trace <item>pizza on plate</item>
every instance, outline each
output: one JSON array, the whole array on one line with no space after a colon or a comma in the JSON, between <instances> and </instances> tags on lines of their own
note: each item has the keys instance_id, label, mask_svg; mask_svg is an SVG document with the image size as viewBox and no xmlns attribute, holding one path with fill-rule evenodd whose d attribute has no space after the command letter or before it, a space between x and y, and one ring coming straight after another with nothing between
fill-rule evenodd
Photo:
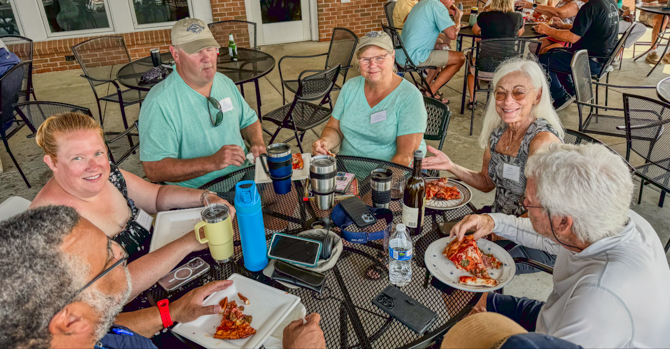
<instances>
[{"instance_id":1,"label":"pizza on plate","mask_svg":"<svg viewBox=\"0 0 670 349\"><path fill-rule=\"evenodd\" d=\"M459 282L463 284L477 286L497 286L497 280L491 279L488 273L488 269L498 269L503 265L493 255L485 254L478 248L477 244L472 235L468 235L460 242L456 237L446 246L443 254L455 264L458 269L465 271L471 274L475 278L467 277L460 277ZM491 280L489 281L481 281L483 280Z\"/></svg>"},{"instance_id":2,"label":"pizza on plate","mask_svg":"<svg viewBox=\"0 0 670 349\"><path fill-rule=\"evenodd\" d=\"M298 153L292 155L292 169L295 170L300 170L304 168L304 162L302 156L302 154Z\"/></svg>"},{"instance_id":3,"label":"pizza on plate","mask_svg":"<svg viewBox=\"0 0 670 349\"><path fill-rule=\"evenodd\" d=\"M219 303L222 309L222 313L223 317L220 325L216 330L213 338L228 340L244 339L255 334L256 330L250 326L252 321L252 317L248 315L244 315L234 300L229 302L228 301L228 296Z\"/></svg>"},{"instance_id":4,"label":"pizza on plate","mask_svg":"<svg viewBox=\"0 0 670 349\"><path fill-rule=\"evenodd\" d=\"M438 180L431 181L426 184L426 200L431 200L434 198L445 200L461 199L461 194L455 186L448 186L448 178L445 177Z\"/></svg>"}]
</instances>

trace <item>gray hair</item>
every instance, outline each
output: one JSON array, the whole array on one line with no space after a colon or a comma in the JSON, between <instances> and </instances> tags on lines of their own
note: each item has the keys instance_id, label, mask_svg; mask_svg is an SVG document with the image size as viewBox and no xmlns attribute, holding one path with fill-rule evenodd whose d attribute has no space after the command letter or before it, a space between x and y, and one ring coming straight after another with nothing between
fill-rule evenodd
<instances>
[{"instance_id":1,"label":"gray hair","mask_svg":"<svg viewBox=\"0 0 670 349\"><path fill-rule=\"evenodd\" d=\"M493 79L490 85L494 88L502 78L510 73L517 72L521 72L529 78L534 88L542 88L540 102L532 107L530 116L534 119L541 118L546 120L558 133L560 139L563 139L564 133L560 120L552 105L548 83L544 71L540 65L532 59L513 58L504 62L497 68ZM488 146L491 133L497 128L502 125L503 121L496 111L495 99L491 97L486 108L482 129L479 139L479 144L484 150Z\"/></svg>"},{"instance_id":2,"label":"gray hair","mask_svg":"<svg viewBox=\"0 0 670 349\"><path fill-rule=\"evenodd\" d=\"M77 281L69 269L73 261L64 254L60 248L65 237L69 235L80 220L78 213L72 208L61 206L46 206L32 209L0 223L0 255L3 259L0 263L0 278L3 282L0 292L0 341L4 348L50 348L51 335L47 327L54 315L67 305L77 289L83 286L85 279Z\"/></svg>"},{"instance_id":3,"label":"gray hair","mask_svg":"<svg viewBox=\"0 0 670 349\"><path fill-rule=\"evenodd\" d=\"M554 143L544 147L537 153L529 158L525 168L525 175L534 179L536 183L536 195L543 208L549 210L553 216L571 217L573 221L572 231L582 242L591 243L619 233L628 220L628 211L634 188L632 178L622 158L600 144L576 145Z\"/></svg>"}]
</instances>

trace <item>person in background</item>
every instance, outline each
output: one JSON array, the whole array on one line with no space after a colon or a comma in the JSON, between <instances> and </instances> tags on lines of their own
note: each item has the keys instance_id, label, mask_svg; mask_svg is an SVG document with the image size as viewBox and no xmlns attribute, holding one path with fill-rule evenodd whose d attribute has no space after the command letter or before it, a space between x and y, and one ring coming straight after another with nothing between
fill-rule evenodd
<instances>
[{"instance_id":1,"label":"person in background","mask_svg":"<svg viewBox=\"0 0 670 349\"><path fill-rule=\"evenodd\" d=\"M154 182L165 182L193 188L197 188L221 176L250 165L246 158L246 153L251 152L255 158L265 151L261 125L256 113L248 105L233 82L223 74L217 72L217 58L219 46L204 21L193 18L186 18L175 23L171 31L172 43L170 50L176 63L176 69L163 81L152 88L143 103L139 117L140 156L147 178ZM244 139L251 145L248 151Z\"/></svg>"},{"instance_id":2,"label":"person in background","mask_svg":"<svg viewBox=\"0 0 670 349\"><path fill-rule=\"evenodd\" d=\"M478 15L476 24L472 28L473 33L483 39L514 38L523 35L524 31L524 22L522 14L514 11L514 0L492 0L489 10ZM470 100L468 104L468 109L472 109L476 107L476 101L474 101L474 68L467 72L468 88L470 95ZM474 64L474 56L471 63ZM490 77L494 74L491 72Z\"/></svg>"},{"instance_id":3,"label":"person in background","mask_svg":"<svg viewBox=\"0 0 670 349\"><path fill-rule=\"evenodd\" d=\"M512 59L500 65L492 80L493 96L486 109L479 144L485 149L481 171L471 170L454 163L447 155L429 146L428 150L436 156L423 159L423 168L447 171L455 175L467 184L483 192L489 192L495 189L495 198L492 204L481 209L482 212L492 212L520 216L526 211L520 201L526 187L527 180L524 174L524 169L530 156L536 153L541 146L551 143L561 143L564 132L560 121L551 104L546 77L540 65L532 60ZM517 246L509 252L514 257L528 257L552 266L556 257L538 249L533 249ZM538 270L525 265L517 264L517 273L530 273ZM510 241L495 241L501 245L509 247Z\"/></svg>"},{"instance_id":4,"label":"person in background","mask_svg":"<svg viewBox=\"0 0 670 349\"><path fill-rule=\"evenodd\" d=\"M129 253L129 269L133 279L133 297L150 287L171 270L191 252L206 248L208 244L200 244L191 232L159 249L150 253L152 214L177 208L203 207L206 200L227 205L234 217L234 207L211 192L171 185L159 185L148 182L129 172L120 169L109 162L102 129L92 117L79 113L65 113L48 118L39 126L36 138L37 144L45 151L44 160L54 175L40 191L30 205L31 208L52 205L65 205L75 208L81 215L94 224Z\"/></svg>"},{"instance_id":5,"label":"person in background","mask_svg":"<svg viewBox=\"0 0 670 349\"><path fill-rule=\"evenodd\" d=\"M646 63L655 64L660 60L663 59L663 63L670 64L670 52L663 57L660 57L657 51L658 45L656 41L660 32L664 32L667 28L668 20L665 15L651 13L641 10L639 17L639 22L643 23L652 27L651 42L652 46L645 59ZM653 3L658 2L655 0L640 0L642 6L648 3ZM667 0L662 0L657 3L667 4Z\"/></svg>"},{"instance_id":6,"label":"person in background","mask_svg":"<svg viewBox=\"0 0 670 349\"><path fill-rule=\"evenodd\" d=\"M5 76L3 75L13 67L21 62L17 55L9 51L5 43L0 39L0 77ZM11 119L0 125L4 130L8 130L14 123L14 119Z\"/></svg>"},{"instance_id":7,"label":"person in background","mask_svg":"<svg viewBox=\"0 0 670 349\"><path fill-rule=\"evenodd\" d=\"M623 5L623 0L618 0L617 5L619 9L620 16L619 25L619 34L622 34L632 26L634 26L630 34L624 44L624 48L628 48L634 45L646 32L646 28L644 24L636 21L635 17L631 10L628 6ZM664 62L670 63L666 58Z\"/></svg>"},{"instance_id":8,"label":"person in background","mask_svg":"<svg viewBox=\"0 0 670 349\"><path fill-rule=\"evenodd\" d=\"M449 51L447 44L436 44L440 33L444 33L449 40L457 40L462 15L462 11L454 6L454 0L422 0L412 8L404 25L401 39L413 63L419 66L434 66L440 68L428 71L427 80L431 91L426 91L426 95L435 96L443 101L443 103L448 103L439 91L460 69L466 60L461 52ZM396 57L398 64L405 65L406 59L403 50L397 50ZM450 16L451 11L454 15L454 20Z\"/></svg>"},{"instance_id":9,"label":"person in background","mask_svg":"<svg viewBox=\"0 0 670 349\"><path fill-rule=\"evenodd\" d=\"M398 32L401 33L401 29L402 29L407 18L411 10L418 2L418 0L398 0L395 5L393 12L393 23L395 28L398 28Z\"/></svg>"},{"instance_id":10,"label":"person in background","mask_svg":"<svg viewBox=\"0 0 670 349\"><path fill-rule=\"evenodd\" d=\"M600 144L571 145L553 143L530 157L524 171L527 183L523 204L528 210L528 219L496 213L467 216L452 228L450 235L462 240L467 230L474 230L474 238L479 239L493 232L527 247L537 248L558 255L553 272L553 289L546 302L493 293L484 293L480 301L483 306L477 309L506 315L528 331L557 337L587 348L663 348L670 342L670 300L666 292L670 287L670 270L664 250L658 235L647 221L629 208L633 196L634 184L627 166L621 157Z\"/></svg>"},{"instance_id":11,"label":"person in background","mask_svg":"<svg viewBox=\"0 0 670 349\"><path fill-rule=\"evenodd\" d=\"M411 83L395 74L393 42L385 32L371 31L361 38L355 51L356 60L361 76L350 79L343 85L331 117L323 130L319 139L313 143L311 150L312 154L323 155L339 145L341 155L358 156L394 162L407 167L412 160L414 151L419 149L425 152L426 146L423 137L427 124L427 115L421 92Z\"/></svg>"},{"instance_id":12,"label":"person in background","mask_svg":"<svg viewBox=\"0 0 670 349\"><path fill-rule=\"evenodd\" d=\"M541 5L526 1L518 1L516 6L521 6L525 9L533 9L536 14L544 15L546 17L550 19L550 26L556 29L568 30L572 28L572 25L577 14L585 2L581 0L564 0L559 2L556 6ZM564 42L552 37L546 37L541 39L542 45L540 49L540 54L544 53L553 48L566 47L570 47L570 43Z\"/></svg>"}]
</instances>

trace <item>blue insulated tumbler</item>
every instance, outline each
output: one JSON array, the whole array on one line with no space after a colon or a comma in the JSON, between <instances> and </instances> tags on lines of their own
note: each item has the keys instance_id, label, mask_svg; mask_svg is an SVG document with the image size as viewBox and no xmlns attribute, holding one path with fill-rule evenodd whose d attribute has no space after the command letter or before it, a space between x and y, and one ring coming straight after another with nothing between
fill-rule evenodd
<instances>
[{"instance_id":1,"label":"blue insulated tumbler","mask_svg":"<svg viewBox=\"0 0 670 349\"><path fill-rule=\"evenodd\" d=\"M259 271L265 268L268 263L265 230L261 205L261 200L254 181L248 180L236 183L234 203L240 236L245 267L250 271L255 272Z\"/></svg>"},{"instance_id":2,"label":"blue insulated tumbler","mask_svg":"<svg viewBox=\"0 0 670 349\"><path fill-rule=\"evenodd\" d=\"M274 191L278 194L285 194L291 191L292 163L292 159L290 146L288 144L280 143L275 143L266 147L267 154L261 154L261 158L260 160L265 172L272 179Z\"/></svg>"}]
</instances>

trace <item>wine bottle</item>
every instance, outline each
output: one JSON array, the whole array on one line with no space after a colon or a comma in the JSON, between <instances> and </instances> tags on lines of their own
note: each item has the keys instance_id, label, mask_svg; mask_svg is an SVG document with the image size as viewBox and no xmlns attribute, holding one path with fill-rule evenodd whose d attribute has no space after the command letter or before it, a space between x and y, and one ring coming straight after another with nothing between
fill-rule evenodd
<instances>
[{"instance_id":1,"label":"wine bottle","mask_svg":"<svg viewBox=\"0 0 670 349\"><path fill-rule=\"evenodd\" d=\"M421 150L416 150L414 154L413 173L411 177L407 180L404 192L402 211L402 222L408 228L411 235L416 235L421 233L425 211L425 191L426 193L425 183L421 173L423 154Z\"/></svg>"}]
</instances>

